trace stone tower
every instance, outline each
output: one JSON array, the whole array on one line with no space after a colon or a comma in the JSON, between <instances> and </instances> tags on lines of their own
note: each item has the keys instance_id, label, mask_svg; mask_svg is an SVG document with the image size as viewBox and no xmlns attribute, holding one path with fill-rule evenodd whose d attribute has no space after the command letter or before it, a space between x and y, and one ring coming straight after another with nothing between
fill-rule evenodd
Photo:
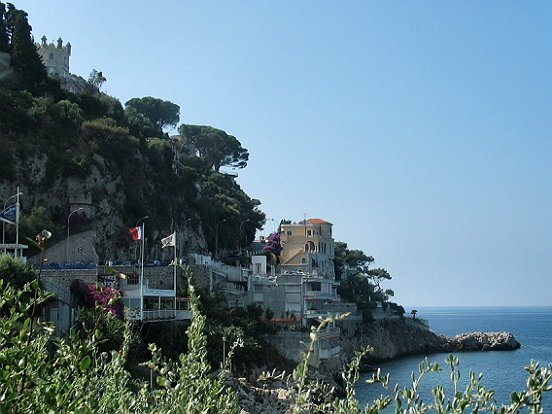
<instances>
[{"instance_id":1,"label":"stone tower","mask_svg":"<svg viewBox=\"0 0 552 414\"><path fill-rule=\"evenodd\" d=\"M63 46L63 40L59 37L56 44L52 43L48 44L46 36L41 37L41 43L37 44L37 50L43 61L49 76L56 76L61 80L67 80L69 77L69 58L71 54L71 44L67 42L66 46Z\"/></svg>"}]
</instances>

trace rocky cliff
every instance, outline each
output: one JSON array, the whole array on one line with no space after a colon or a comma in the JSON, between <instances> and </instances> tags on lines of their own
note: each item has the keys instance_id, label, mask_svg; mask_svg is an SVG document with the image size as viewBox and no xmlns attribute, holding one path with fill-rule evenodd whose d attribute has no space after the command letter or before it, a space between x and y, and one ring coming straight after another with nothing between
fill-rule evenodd
<instances>
[{"instance_id":1,"label":"rocky cliff","mask_svg":"<svg viewBox=\"0 0 552 414\"><path fill-rule=\"evenodd\" d=\"M515 350L521 346L510 332L482 332L464 333L451 337L442 336L431 331L422 323L408 319L395 319L391 320L377 321L358 328L355 332L346 333L340 342L343 350L339 358L325 360L309 375L312 380L322 379L327 385L316 383L313 395L328 396L335 385L334 378L342 371L345 364L362 346L370 345L374 349L367 359L372 362L391 359L402 356L443 352ZM242 413L256 414L265 413L289 413L293 398L285 374L258 378L250 378L249 382L245 378L233 379L230 383L237 391ZM275 336L273 344L288 357L296 357L304 347L301 341L306 340L307 333L289 332L284 342L280 336Z\"/></svg>"},{"instance_id":2,"label":"rocky cliff","mask_svg":"<svg viewBox=\"0 0 552 414\"><path fill-rule=\"evenodd\" d=\"M350 358L355 351L366 345L372 346L373 350L367 360L387 360L402 356L447 352L478 351L490 351L513 350L522 347L510 332L483 332L463 333L453 337L448 337L437 334L428 329L424 325L405 318L403 319L377 321L359 328L356 333L344 339L343 344L345 358Z\"/></svg>"}]
</instances>

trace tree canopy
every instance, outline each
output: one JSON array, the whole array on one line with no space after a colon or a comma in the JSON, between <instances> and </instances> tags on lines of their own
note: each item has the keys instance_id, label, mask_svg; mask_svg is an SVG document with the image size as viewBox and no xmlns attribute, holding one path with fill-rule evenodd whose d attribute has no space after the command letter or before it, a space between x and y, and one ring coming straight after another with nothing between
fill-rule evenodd
<instances>
[{"instance_id":1,"label":"tree canopy","mask_svg":"<svg viewBox=\"0 0 552 414\"><path fill-rule=\"evenodd\" d=\"M0 52L10 52L10 42L8 30L8 25L6 19L6 12L7 14L6 5L0 1Z\"/></svg>"},{"instance_id":2,"label":"tree canopy","mask_svg":"<svg viewBox=\"0 0 552 414\"><path fill-rule=\"evenodd\" d=\"M10 31L9 27L13 24L13 32L11 36L11 48L12 68L24 87L33 87L45 81L47 77L47 74L41 58L38 53L31 33L32 29L28 21L26 12L13 8L11 4L8 4L8 12L4 13L3 26L4 34L0 35L1 39L0 47L6 48L5 41Z\"/></svg>"},{"instance_id":3,"label":"tree canopy","mask_svg":"<svg viewBox=\"0 0 552 414\"><path fill-rule=\"evenodd\" d=\"M353 249L353 250L348 249L347 243L338 241L335 244L334 262L336 278L341 279L343 273L350 271L360 271L364 268L367 268L370 264L374 262L374 258L365 254L362 250Z\"/></svg>"},{"instance_id":4,"label":"tree canopy","mask_svg":"<svg viewBox=\"0 0 552 414\"><path fill-rule=\"evenodd\" d=\"M179 133L186 138L187 142L193 144L208 168L211 168L218 172L222 166L227 166L237 168L246 168L249 157L249 153L247 149L243 148L239 140L223 131L210 126L198 125L189 125L183 124L178 129Z\"/></svg>"},{"instance_id":5,"label":"tree canopy","mask_svg":"<svg viewBox=\"0 0 552 414\"><path fill-rule=\"evenodd\" d=\"M378 268L370 269L370 265L374 262L374 257L367 255L361 250L349 249L346 243L342 242L336 242L335 246L334 261L336 276L342 280L339 289L340 294L343 299L357 303L360 310L366 311L375 306L374 301L387 301L390 297L394 296L394 292L390 289L385 290L381 287L381 283L386 280L390 280L391 276L388 271L382 268Z\"/></svg>"},{"instance_id":6,"label":"tree canopy","mask_svg":"<svg viewBox=\"0 0 552 414\"><path fill-rule=\"evenodd\" d=\"M161 132L166 127L175 127L180 119L180 108L177 104L157 98L149 96L142 98L132 98L124 104L128 108L132 108L150 120Z\"/></svg>"}]
</instances>

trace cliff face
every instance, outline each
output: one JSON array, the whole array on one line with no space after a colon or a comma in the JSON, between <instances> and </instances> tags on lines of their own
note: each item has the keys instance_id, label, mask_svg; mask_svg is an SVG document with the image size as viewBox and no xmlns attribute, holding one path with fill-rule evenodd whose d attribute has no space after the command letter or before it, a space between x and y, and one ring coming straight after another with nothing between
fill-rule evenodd
<instances>
[{"instance_id":1,"label":"cliff face","mask_svg":"<svg viewBox=\"0 0 552 414\"><path fill-rule=\"evenodd\" d=\"M431 332L422 325L407 319L395 319L391 320L375 321L369 324L361 326L355 334L344 340L344 349L346 354L352 356L354 352L364 346L369 345L375 350L369 354L369 359L378 360L385 360L394 358L399 356L432 353L440 351L444 342L444 337Z\"/></svg>"},{"instance_id":2,"label":"cliff face","mask_svg":"<svg viewBox=\"0 0 552 414\"><path fill-rule=\"evenodd\" d=\"M207 158L192 151L185 137L171 138L160 130L151 130L143 126L155 122L142 113L139 117L125 110L118 100L96 90L75 94L62 89L54 78L29 90L15 80L0 83L0 200L7 200L15 193L18 186L23 193L21 200L20 240L33 237L46 227L56 236L63 236L70 212L82 208L86 217L73 216L71 224L88 224L96 236L95 248L101 260L123 261L135 257L127 228L135 226L138 220L146 215L146 257L168 261L169 249L161 250L159 240L176 230L178 253L213 251L218 238L216 249L233 251L246 240L253 240L256 229L262 227L265 217L259 207L260 201L248 196L231 175L220 173ZM231 156L224 149L215 151L218 165L234 166L223 162ZM236 140L242 151L241 157L246 160L249 155ZM10 241L14 232L11 227L7 230ZM238 167L246 167L244 160Z\"/></svg>"},{"instance_id":3,"label":"cliff face","mask_svg":"<svg viewBox=\"0 0 552 414\"><path fill-rule=\"evenodd\" d=\"M51 164L58 162L44 153L31 153L17 159L15 180L11 182L3 181L0 185L0 194L10 194L14 191L13 187L17 184L23 194L20 199L22 217L29 216L33 208L39 207L44 208L49 218L60 227L62 233L68 212L77 208L83 208L86 216L95 235L95 249L100 260L122 260L134 258L134 246L128 233L128 228L135 225L137 219L146 215L150 216L145 227L152 242L146 247L146 257L159 258L162 253L158 241L169 234L174 228L179 234L178 252L193 251L200 251L206 247L206 242L193 205L194 200L189 197L190 192L182 188L182 183L178 182L172 193L163 192L164 188L167 184L160 181L148 157L144 157L140 151L129 151L132 160L123 161L115 157L107 157L83 148L81 154L86 161L86 169L78 174L58 175ZM76 229L78 220L73 217L72 223ZM179 181L179 177L175 177L175 181Z\"/></svg>"}]
</instances>

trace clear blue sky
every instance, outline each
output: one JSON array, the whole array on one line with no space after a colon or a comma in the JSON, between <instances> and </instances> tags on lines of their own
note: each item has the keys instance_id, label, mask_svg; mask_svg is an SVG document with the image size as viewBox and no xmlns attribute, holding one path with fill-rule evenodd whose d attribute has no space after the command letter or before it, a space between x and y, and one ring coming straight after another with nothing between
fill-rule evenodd
<instances>
[{"instance_id":1,"label":"clear blue sky","mask_svg":"<svg viewBox=\"0 0 552 414\"><path fill-rule=\"evenodd\" d=\"M107 79L104 90L122 101L150 95L176 102L181 108L181 122L212 125L236 136L252 155L249 164L237 179L246 192L261 201L268 218L299 220L306 215L332 221L336 238L375 257L377 267L385 267L394 278L385 286L396 290L396 300L406 305L552 305L552 25L552 2L546 1L177 1L14 1L16 6L27 11L37 42L44 33L51 41L60 37L72 43L71 72L87 78L92 69L101 70Z\"/></svg>"}]
</instances>

